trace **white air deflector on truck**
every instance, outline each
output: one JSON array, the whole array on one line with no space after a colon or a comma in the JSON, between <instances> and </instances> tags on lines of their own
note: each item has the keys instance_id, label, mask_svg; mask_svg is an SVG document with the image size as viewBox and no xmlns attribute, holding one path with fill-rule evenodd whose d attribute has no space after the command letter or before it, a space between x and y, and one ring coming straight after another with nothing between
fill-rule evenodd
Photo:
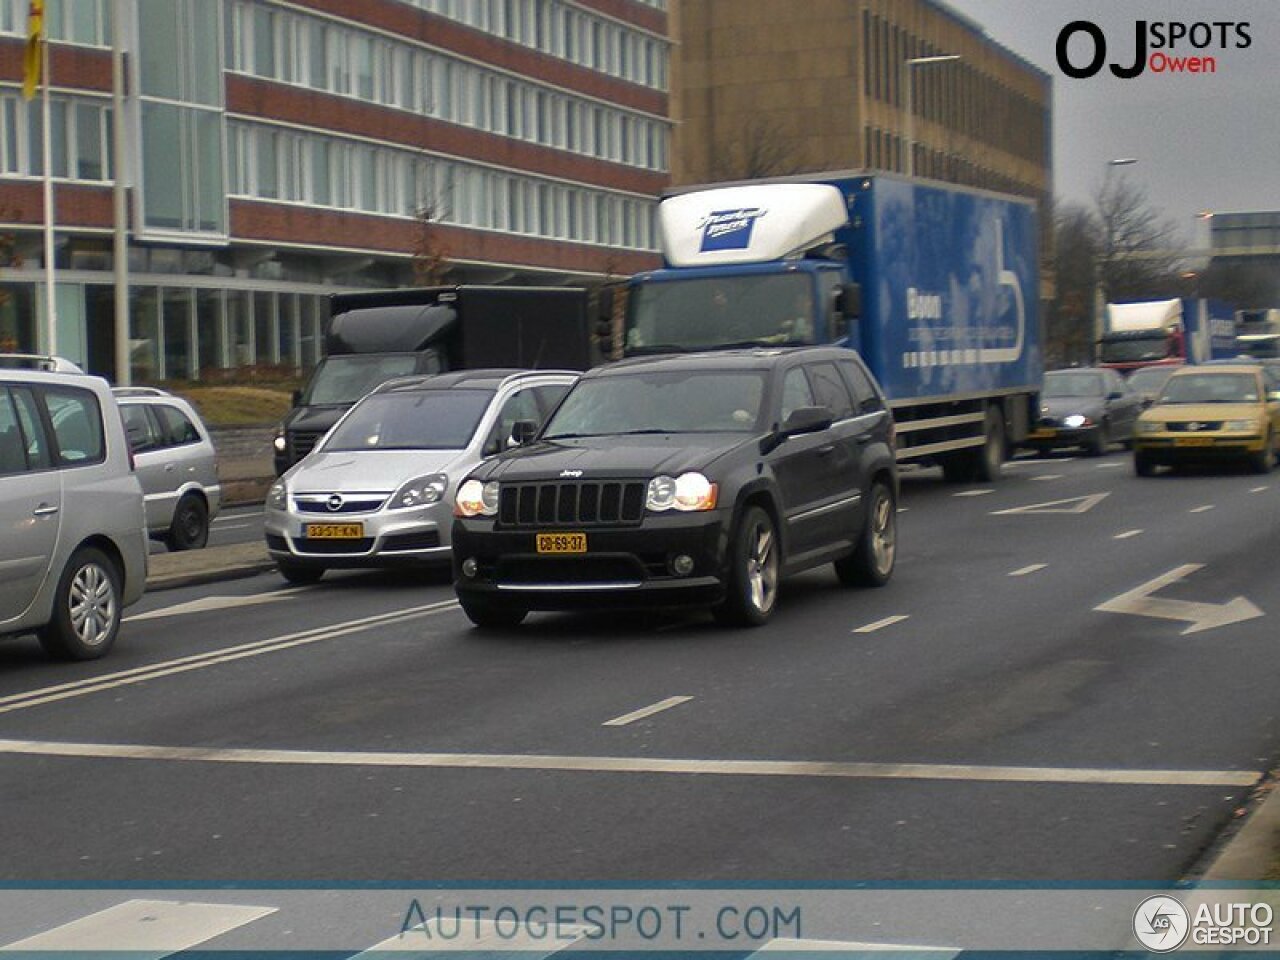
<instances>
[{"instance_id":1,"label":"white air deflector on truck","mask_svg":"<svg viewBox=\"0 0 1280 960\"><path fill-rule=\"evenodd\" d=\"M765 184L700 190L667 198L659 205L659 222L663 254L670 265L678 267L764 262L796 255L830 238L833 231L845 225L849 218L842 192L835 186L824 184Z\"/></svg>"}]
</instances>

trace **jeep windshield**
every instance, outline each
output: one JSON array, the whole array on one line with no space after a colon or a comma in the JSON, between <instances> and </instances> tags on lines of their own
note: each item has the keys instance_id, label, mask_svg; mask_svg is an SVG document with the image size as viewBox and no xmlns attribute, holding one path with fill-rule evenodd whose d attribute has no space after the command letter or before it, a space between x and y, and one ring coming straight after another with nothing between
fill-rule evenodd
<instances>
[{"instance_id":1,"label":"jeep windshield","mask_svg":"<svg viewBox=\"0 0 1280 960\"><path fill-rule=\"evenodd\" d=\"M327 438L322 448L324 452L373 450L440 449L463 449L468 445L494 394L491 390L463 389L411 390L373 395L358 404Z\"/></svg>"},{"instance_id":2,"label":"jeep windshield","mask_svg":"<svg viewBox=\"0 0 1280 960\"><path fill-rule=\"evenodd\" d=\"M559 440L583 437L656 434L751 432L757 429L766 380L763 371L720 371L644 373L638 372L580 381L560 405L543 434L544 440Z\"/></svg>"},{"instance_id":3,"label":"jeep windshield","mask_svg":"<svg viewBox=\"0 0 1280 960\"><path fill-rule=\"evenodd\" d=\"M414 374L419 357L415 354L341 354L327 357L317 368L302 399L303 405L348 405L354 403L375 387L392 378Z\"/></svg>"},{"instance_id":4,"label":"jeep windshield","mask_svg":"<svg viewBox=\"0 0 1280 960\"><path fill-rule=\"evenodd\" d=\"M774 273L711 278L696 278L638 284L629 294L626 342L627 355L685 352L730 346L768 346L814 344L814 303L810 277L800 273Z\"/></svg>"}]
</instances>

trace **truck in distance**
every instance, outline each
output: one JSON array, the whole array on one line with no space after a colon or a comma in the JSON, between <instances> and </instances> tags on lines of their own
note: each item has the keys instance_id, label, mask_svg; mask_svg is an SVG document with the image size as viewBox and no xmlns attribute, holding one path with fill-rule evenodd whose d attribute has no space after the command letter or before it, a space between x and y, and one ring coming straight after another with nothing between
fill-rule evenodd
<instances>
[{"instance_id":1,"label":"truck in distance","mask_svg":"<svg viewBox=\"0 0 1280 960\"><path fill-rule=\"evenodd\" d=\"M1148 366L1193 364L1235 356L1238 349L1235 324L1231 309L1217 300L1175 299L1153 300L1107 304L1103 332L1098 345L1098 365L1126 373Z\"/></svg>"}]
</instances>

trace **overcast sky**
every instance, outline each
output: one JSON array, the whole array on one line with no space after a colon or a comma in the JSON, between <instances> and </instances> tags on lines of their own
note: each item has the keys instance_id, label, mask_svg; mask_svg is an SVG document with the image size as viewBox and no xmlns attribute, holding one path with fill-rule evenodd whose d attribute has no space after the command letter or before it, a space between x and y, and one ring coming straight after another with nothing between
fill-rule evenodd
<instances>
[{"instance_id":1,"label":"overcast sky","mask_svg":"<svg viewBox=\"0 0 1280 960\"><path fill-rule=\"evenodd\" d=\"M1138 158L1139 164L1114 169L1143 187L1151 201L1177 223L1188 242L1207 243L1207 229L1193 218L1198 211L1280 210L1280 0L947 0L950 6L980 24L991 37L1050 74L1054 91L1054 192L1062 199L1088 202L1101 183L1110 158ZM1134 62L1135 21L1246 22L1252 41L1248 49L1226 48L1213 47L1199 52L1217 59L1216 74L1147 74L1128 81L1116 78L1106 69L1091 79L1071 79L1056 63L1055 46L1059 32L1072 20L1091 20L1104 31L1109 45L1108 60L1126 67ZM1083 67L1092 51L1082 37L1071 44L1072 61ZM1184 42L1171 55L1185 56L1197 53Z\"/></svg>"}]
</instances>

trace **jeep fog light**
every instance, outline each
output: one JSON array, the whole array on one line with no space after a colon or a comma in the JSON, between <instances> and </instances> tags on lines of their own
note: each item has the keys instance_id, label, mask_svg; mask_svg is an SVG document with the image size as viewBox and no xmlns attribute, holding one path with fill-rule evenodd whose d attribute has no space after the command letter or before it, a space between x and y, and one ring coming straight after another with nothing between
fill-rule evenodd
<instances>
[{"instance_id":1,"label":"jeep fog light","mask_svg":"<svg viewBox=\"0 0 1280 960\"><path fill-rule=\"evenodd\" d=\"M670 562L670 569L675 575L683 577L689 575L694 570L694 559L687 555L681 554L672 558Z\"/></svg>"},{"instance_id":2,"label":"jeep fog light","mask_svg":"<svg viewBox=\"0 0 1280 960\"><path fill-rule=\"evenodd\" d=\"M478 569L478 565L476 559L472 557L468 557L461 563L461 571L463 575L468 578L475 578Z\"/></svg>"}]
</instances>

